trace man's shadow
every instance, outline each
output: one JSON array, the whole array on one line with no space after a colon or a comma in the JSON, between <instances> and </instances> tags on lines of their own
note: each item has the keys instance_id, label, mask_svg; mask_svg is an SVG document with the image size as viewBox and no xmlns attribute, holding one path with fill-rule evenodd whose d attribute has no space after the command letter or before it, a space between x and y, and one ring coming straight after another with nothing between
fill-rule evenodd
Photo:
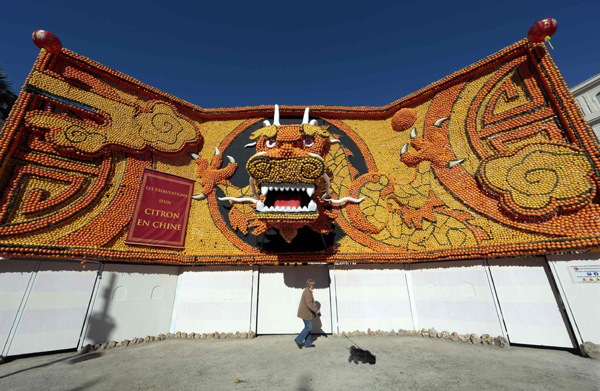
<instances>
[{"instance_id":1,"label":"man's shadow","mask_svg":"<svg viewBox=\"0 0 600 391\"><path fill-rule=\"evenodd\" d=\"M104 301L104 306L101 312L94 313L90 318L88 333L87 331L86 339L90 341L94 344L101 344L105 342L109 342L111 333L116 326L116 322L108 313L112 297L116 282L116 274L111 274L109 284L105 288L102 293Z\"/></svg>"}]
</instances>

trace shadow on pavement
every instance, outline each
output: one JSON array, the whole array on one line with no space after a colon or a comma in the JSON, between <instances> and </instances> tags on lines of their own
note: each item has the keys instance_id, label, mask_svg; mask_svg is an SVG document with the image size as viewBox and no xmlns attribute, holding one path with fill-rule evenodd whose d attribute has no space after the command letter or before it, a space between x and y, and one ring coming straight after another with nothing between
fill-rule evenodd
<instances>
[{"instance_id":1,"label":"shadow on pavement","mask_svg":"<svg viewBox=\"0 0 600 391\"><path fill-rule=\"evenodd\" d=\"M87 361L98 358L103 354L100 352L94 352L87 354L78 356L68 361L68 363L72 365L75 364Z\"/></svg>"},{"instance_id":2,"label":"shadow on pavement","mask_svg":"<svg viewBox=\"0 0 600 391\"><path fill-rule=\"evenodd\" d=\"M62 358L54 361L23 369L1 376L0 375L0 379L6 378L10 376L28 371L34 369L46 367L60 362L67 361L71 364L77 364L75 363L86 361L100 357L103 354L99 352L94 352L96 353L84 354L78 353L72 356Z\"/></svg>"},{"instance_id":3,"label":"shadow on pavement","mask_svg":"<svg viewBox=\"0 0 600 391\"><path fill-rule=\"evenodd\" d=\"M323 334L311 334L311 339L312 343L315 343L318 339L323 338L327 338L327 335Z\"/></svg>"},{"instance_id":4,"label":"shadow on pavement","mask_svg":"<svg viewBox=\"0 0 600 391\"><path fill-rule=\"evenodd\" d=\"M297 385L296 387L296 391L312 391L313 389L311 384L312 380L312 379L309 374L302 374L298 379Z\"/></svg>"},{"instance_id":5,"label":"shadow on pavement","mask_svg":"<svg viewBox=\"0 0 600 391\"><path fill-rule=\"evenodd\" d=\"M99 383L102 379L101 377L87 382L86 382L81 385L74 388L69 389L69 391L76 391L87 390L92 386L95 384Z\"/></svg>"}]
</instances>

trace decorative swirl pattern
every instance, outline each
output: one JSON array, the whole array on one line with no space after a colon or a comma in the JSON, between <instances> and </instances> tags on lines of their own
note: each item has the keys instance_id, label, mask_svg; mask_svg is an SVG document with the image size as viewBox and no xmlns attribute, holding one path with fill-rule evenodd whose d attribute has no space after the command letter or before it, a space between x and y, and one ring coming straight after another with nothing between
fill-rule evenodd
<instances>
[{"instance_id":1,"label":"decorative swirl pattern","mask_svg":"<svg viewBox=\"0 0 600 391\"><path fill-rule=\"evenodd\" d=\"M98 143L102 143L106 141L106 136L98 132L95 132L85 128L85 127L78 125L71 125L66 129L64 133L64 137L68 142L72 144L91 143L97 144Z\"/></svg>"},{"instance_id":2,"label":"decorative swirl pattern","mask_svg":"<svg viewBox=\"0 0 600 391\"><path fill-rule=\"evenodd\" d=\"M156 103L151 106L151 113L143 113L139 115L138 120L141 126L140 135L143 140L155 144L160 144L175 145L183 132L184 139L195 134L195 129L189 122L178 117L173 108L163 103Z\"/></svg>"},{"instance_id":3,"label":"decorative swirl pattern","mask_svg":"<svg viewBox=\"0 0 600 391\"><path fill-rule=\"evenodd\" d=\"M560 209L569 210L581 208L589 203L595 194L595 188L592 181L592 165L581 150L572 146L549 143L529 144L513 152L505 154L492 156L483 161L478 172L479 179L489 190L501 196L502 205L514 213L525 216L548 216L555 213Z\"/></svg>"}]
</instances>

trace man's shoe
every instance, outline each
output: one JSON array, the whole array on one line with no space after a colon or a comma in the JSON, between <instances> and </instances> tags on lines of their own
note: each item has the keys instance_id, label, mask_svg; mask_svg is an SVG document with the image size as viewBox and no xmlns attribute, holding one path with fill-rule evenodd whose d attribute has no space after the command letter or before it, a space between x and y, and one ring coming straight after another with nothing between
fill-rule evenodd
<instances>
[{"instance_id":1,"label":"man's shoe","mask_svg":"<svg viewBox=\"0 0 600 391\"><path fill-rule=\"evenodd\" d=\"M301 348L302 350L302 345L299 343L294 339L294 341L300 350Z\"/></svg>"},{"instance_id":2,"label":"man's shoe","mask_svg":"<svg viewBox=\"0 0 600 391\"><path fill-rule=\"evenodd\" d=\"M309 345L304 347L308 348L313 348L316 346L314 345Z\"/></svg>"}]
</instances>

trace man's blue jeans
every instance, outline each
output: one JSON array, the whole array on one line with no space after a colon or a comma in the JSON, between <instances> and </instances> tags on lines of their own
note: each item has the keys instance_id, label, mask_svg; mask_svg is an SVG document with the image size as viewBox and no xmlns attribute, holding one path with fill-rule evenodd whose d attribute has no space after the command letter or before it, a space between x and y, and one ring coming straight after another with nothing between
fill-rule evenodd
<instances>
[{"instance_id":1,"label":"man's blue jeans","mask_svg":"<svg viewBox=\"0 0 600 391\"><path fill-rule=\"evenodd\" d=\"M298 344L302 344L303 341L305 341L305 346L309 346L312 345L311 338L312 321L303 320L305 326L304 328L299 335L295 339Z\"/></svg>"}]
</instances>

